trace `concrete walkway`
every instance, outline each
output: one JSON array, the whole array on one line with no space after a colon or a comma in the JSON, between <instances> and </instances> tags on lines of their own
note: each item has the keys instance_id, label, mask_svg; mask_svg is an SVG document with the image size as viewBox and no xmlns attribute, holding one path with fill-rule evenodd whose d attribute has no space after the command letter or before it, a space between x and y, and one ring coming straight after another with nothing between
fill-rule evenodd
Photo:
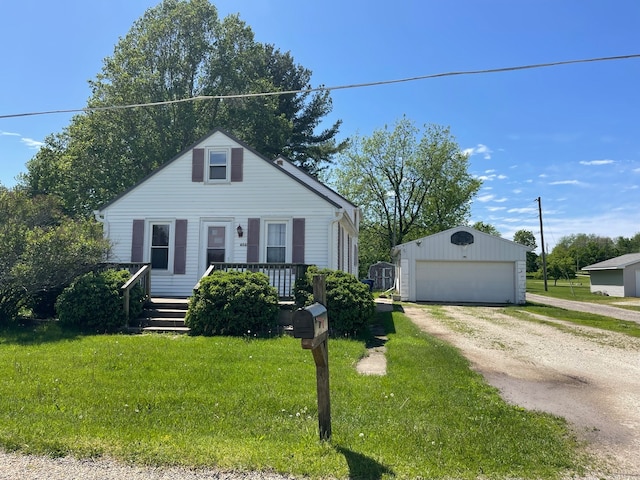
<instances>
[{"instance_id":1,"label":"concrete walkway","mask_svg":"<svg viewBox=\"0 0 640 480\"><path fill-rule=\"evenodd\" d=\"M386 357L386 349L385 344L388 339L382 326L374 325L372 329L373 338L371 344L367 349L367 353L358 363L356 367L357 371L363 375L386 375L386 368L387 364ZM377 312L393 312L393 301L389 298L379 298L375 300Z\"/></svg>"},{"instance_id":2,"label":"concrete walkway","mask_svg":"<svg viewBox=\"0 0 640 480\"><path fill-rule=\"evenodd\" d=\"M541 295L526 293L526 300L530 302L553 306L564 309L596 314L618 319L623 320L632 321L640 324L640 312L617 307L586 302L559 299Z\"/></svg>"}]
</instances>

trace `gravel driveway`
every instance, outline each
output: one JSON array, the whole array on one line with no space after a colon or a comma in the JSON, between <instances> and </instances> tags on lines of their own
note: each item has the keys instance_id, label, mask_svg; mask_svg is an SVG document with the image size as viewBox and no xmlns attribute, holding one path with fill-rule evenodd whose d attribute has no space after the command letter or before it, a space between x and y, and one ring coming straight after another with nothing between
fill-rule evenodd
<instances>
[{"instance_id":1,"label":"gravel driveway","mask_svg":"<svg viewBox=\"0 0 640 480\"><path fill-rule=\"evenodd\" d=\"M532 321L520 320L502 313L500 307L437 306L405 304L405 312L421 329L454 345L469 359L474 369L482 374L510 402L532 410L540 410L564 417L573 425L577 436L588 443L588 450L600 460L600 471L589 478L599 478L596 474L604 472L601 478L640 479L640 339L526 313ZM546 297L529 298L527 294L528 300L548 304ZM563 308L572 309L571 303L564 303ZM639 319L638 312L630 312ZM595 308L592 313L602 313Z\"/></svg>"}]
</instances>

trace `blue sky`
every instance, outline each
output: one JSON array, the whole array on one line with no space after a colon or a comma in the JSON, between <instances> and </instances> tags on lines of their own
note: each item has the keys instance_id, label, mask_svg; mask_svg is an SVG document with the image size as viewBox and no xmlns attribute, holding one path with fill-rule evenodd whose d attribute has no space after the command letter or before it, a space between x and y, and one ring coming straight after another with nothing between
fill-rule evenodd
<instances>
[{"instance_id":1,"label":"blue sky","mask_svg":"<svg viewBox=\"0 0 640 480\"><path fill-rule=\"evenodd\" d=\"M540 240L536 197L542 198L545 242L550 249L564 235L578 233L629 237L640 231L640 58L490 74L449 77L333 92L334 110L327 122L342 119L341 139L357 133L365 136L405 115L419 124L432 123L449 125L461 148L470 152L470 172L485 182L472 207L472 220L493 224L509 240L518 229L531 229ZM237 12L254 30L257 40L291 52L297 62L313 71L312 85L334 86L396 79L456 71L475 70L640 53L640 2L633 0L405 0L386 2L375 0L326 0L320 3L285 0L222 0L215 2L221 16ZM25 0L3 3L0 33L0 115L84 107L90 92L87 81L99 74L103 60L145 10L159 2L143 0ZM0 119L0 183L11 187L46 135L60 131L69 124L70 114Z\"/></svg>"}]
</instances>

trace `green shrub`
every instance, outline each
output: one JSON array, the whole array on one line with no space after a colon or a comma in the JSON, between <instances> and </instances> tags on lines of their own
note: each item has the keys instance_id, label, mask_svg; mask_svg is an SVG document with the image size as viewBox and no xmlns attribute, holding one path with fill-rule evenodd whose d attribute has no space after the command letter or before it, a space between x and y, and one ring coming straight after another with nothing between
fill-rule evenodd
<instances>
[{"instance_id":1,"label":"green shrub","mask_svg":"<svg viewBox=\"0 0 640 480\"><path fill-rule=\"evenodd\" d=\"M358 335L364 332L375 311L374 301L367 285L359 281L354 275L340 271L327 269L320 270L313 266L308 268L305 278L296 282L296 304L301 307L311 304L313 300L313 290L312 283L314 275L320 274L325 275L325 282L327 301L327 308L330 330L333 335Z\"/></svg>"},{"instance_id":2,"label":"green shrub","mask_svg":"<svg viewBox=\"0 0 640 480\"><path fill-rule=\"evenodd\" d=\"M77 278L72 284L63 291L56 302L56 309L61 326L74 327L83 330L103 332L113 332L122 328L126 325L121 288L131 276L127 270L115 270L111 269L96 273L90 272ZM142 312L143 291L139 286L135 286L130 293L131 304L130 309L130 317L135 318Z\"/></svg>"},{"instance_id":3,"label":"green shrub","mask_svg":"<svg viewBox=\"0 0 640 480\"><path fill-rule=\"evenodd\" d=\"M18 313L24 301L24 296L22 290L11 284L0 285L0 326L8 325L16 323L18 319Z\"/></svg>"},{"instance_id":4,"label":"green shrub","mask_svg":"<svg viewBox=\"0 0 640 480\"><path fill-rule=\"evenodd\" d=\"M279 308L278 303L278 292L269 283L268 277L262 273L242 272L232 271L228 272L214 271L210 276L203 279L198 289L191 298L188 311L185 318L185 323L191 330L191 334L202 335L221 335L240 336L249 334L264 333L276 329Z\"/></svg>"}]
</instances>

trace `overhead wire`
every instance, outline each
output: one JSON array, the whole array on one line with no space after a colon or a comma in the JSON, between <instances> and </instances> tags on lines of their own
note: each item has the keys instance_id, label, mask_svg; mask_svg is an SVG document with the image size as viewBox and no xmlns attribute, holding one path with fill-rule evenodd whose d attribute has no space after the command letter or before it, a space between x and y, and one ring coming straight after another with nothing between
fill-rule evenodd
<instances>
[{"instance_id":1,"label":"overhead wire","mask_svg":"<svg viewBox=\"0 0 640 480\"><path fill-rule=\"evenodd\" d=\"M404 78L326 87L322 86L313 88L279 91L222 95L202 95L180 99L141 103L95 107L74 108L0 115L0 119L68 113L84 113L145 107L151 107L197 101L265 97L292 94L302 94L318 92L370 87L403 83L444 77L498 73L553 67L567 65L608 61L614 61L640 58L640 54L625 55L569 60L487 69L455 71L424 75Z\"/></svg>"}]
</instances>

